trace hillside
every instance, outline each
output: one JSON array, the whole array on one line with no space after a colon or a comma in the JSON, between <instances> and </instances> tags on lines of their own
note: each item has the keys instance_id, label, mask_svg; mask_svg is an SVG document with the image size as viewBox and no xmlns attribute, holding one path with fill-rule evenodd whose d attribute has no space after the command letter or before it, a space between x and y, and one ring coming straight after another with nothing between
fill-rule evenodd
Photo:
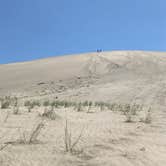
<instances>
[{"instance_id":1,"label":"hillside","mask_svg":"<svg viewBox=\"0 0 166 166\"><path fill-rule=\"evenodd\" d=\"M109 52L93 53L78 55L56 57L28 62L19 63L3 65L0 65L0 76L1 80L0 87L0 95L14 95L22 97L36 97L34 96L46 97L50 96L53 97L57 96L61 99L65 98L76 99L83 99L100 100L128 102L130 101L141 102L151 104L166 105L166 91L164 90L166 86L166 53L156 52L128 51L117 51L113 52Z\"/></svg>"},{"instance_id":2,"label":"hillside","mask_svg":"<svg viewBox=\"0 0 166 166\"><path fill-rule=\"evenodd\" d=\"M27 62L0 65L0 166L123 166L166 166L166 53L156 52L128 51L115 51L113 52L104 52L56 57Z\"/></svg>"}]
</instances>

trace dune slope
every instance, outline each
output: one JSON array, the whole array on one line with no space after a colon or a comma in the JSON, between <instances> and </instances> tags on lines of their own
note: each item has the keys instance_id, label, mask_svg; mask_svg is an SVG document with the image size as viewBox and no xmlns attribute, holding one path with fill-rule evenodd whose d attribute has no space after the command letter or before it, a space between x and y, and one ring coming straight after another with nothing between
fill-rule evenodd
<instances>
[{"instance_id":1,"label":"dune slope","mask_svg":"<svg viewBox=\"0 0 166 166\"><path fill-rule=\"evenodd\" d=\"M59 98L82 99L100 100L128 102L133 101L159 105L166 105L166 94L165 90L166 84L166 53L156 52L128 51L116 51L112 52L91 53L79 55L58 57L39 60L28 62L3 65L0 65L0 76L1 80L0 85L0 95L7 94L17 95L22 97L27 96L35 97L36 96L45 97L52 96L50 97L58 96Z\"/></svg>"},{"instance_id":2,"label":"dune slope","mask_svg":"<svg viewBox=\"0 0 166 166\"><path fill-rule=\"evenodd\" d=\"M66 56L49 58L28 62L0 65L0 96L18 96L17 104L12 104L6 109L0 107L0 165L5 166L97 166L166 166L166 53L156 52L128 51L115 51L113 52L105 52ZM44 105L43 102L51 99L55 101L63 100L70 101L74 101L75 105L66 106ZM79 104L85 100L96 101L100 103L103 101L107 104L111 104L111 107L105 106L97 106L92 102L91 106L84 106ZM28 106L23 105L23 102L29 100L38 101L39 105L30 109ZM75 144L72 151L68 150L68 146L74 145ZM134 109L129 109L137 106L136 112Z\"/></svg>"}]
</instances>

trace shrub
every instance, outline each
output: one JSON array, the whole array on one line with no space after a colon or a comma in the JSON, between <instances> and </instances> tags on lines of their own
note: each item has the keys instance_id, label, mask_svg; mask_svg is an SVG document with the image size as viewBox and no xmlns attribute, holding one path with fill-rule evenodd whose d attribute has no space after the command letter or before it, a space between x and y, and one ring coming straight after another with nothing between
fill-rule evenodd
<instances>
[{"instance_id":1,"label":"shrub","mask_svg":"<svg viewBox=\"0 0 166 166\"><path fill-rule=\"evenodd\" d=\"M125 122L129 123L133 122L131 113L130 112L126 114L124 115L126 115L126 119Z\"/></svg>"},{"instance_id":2,"label":"shrub","mask_svg":"<svg viewBox=\"0 0 166 166\"><path fill-rule=\"evenodd\" d=\"M56 101L54 101L50 103L51 107L52 107L55 108L53 107L57 108L58 106ZM47 104L46 103L46 105L47 105Z\"/></svg>"},{"instance_id":3,"label":"shrub","mask_svg":"<svg viewBox=\"0 0 166 166\"><path fill-rule=\"evenodd\" d=\"M148 124L150 124L152 122L151 109L152 108L149 108L146 115L145 114L145 118L141 118L140 121L141 122Z\"/></svg>"},{"instance_id":4,"label":"shrub","mask_svg":"<svg viewBox=\"0 0 166 166\"><path fill-rule=\"evenodd\" d=\"M54 112L52 108L50 109L45 109L44 113L40 116L46 118L47 118L51 120L54 120L58 118L59 116Z\"/></svg>"},{"instance_id":5,"label":"shrub","mask_svg":"<svg viewBox=\"0 0 166 166\"><path fill-rule=\"evenodd\" d=\"M32 105L35 107L36 106L40 107L41 105L39 101L36 100L32 102Z\"/></svg>"},{"instance_id":6,"label":"shrub","mask_svg":"<svg viewBox=\"0 0 166 166\"><path fill-rule=\"evenodd\" d=\"M7 97L0 98L1 104L1 109L5 109L9 108L10 105L12 100L10 96L5 96Z\"/></svg>"},{"instance_id":7,"label":"shrub","mask_svg":"<svg viewBox=\"0 0 166 166\"><path fill-rule=\"evenodd\" d=\"M19 112L19 107L17 106L13 108L13 114L17 115Z\"/></svg>"},{"instance_id":8,"label":"shrub","mask_svg":"<svg viewBox=\"0 0 166 166\"><path fill-rule=\"evenodd\" d=\"M84 101L82 104L82 106L86 106L84 107L89 106L89 102L88 101Z\"/></svg>"},{"instance_id":9,"label":"shrub","mask_svg":"<svg viewBox=\"0 0 166 166\"><path fill-rule=\"evenodd\" d=\"M12 106L14 106L18 105L18 98L16 97L5 96L7 97L0 98L1 105L1 109L4 109L9 108L10 104Z\"/></svg>"},{"instance_id":10,"label":"shrub","mask_svg":"<svg viewBox=\"0 0 166 166\"><path fill-rule=\"evenodd\" d=\"M50 101L44 101L43 106L47 107L48 106L50 105Z\"/></svg>"},{"instance_id":11,"label":"shrub","mask_svg":"<svg viewBox=\"0 0 166 166\"><path fill-rule=\"evenodd\" d=\"M1 103L1 109L5 109L9 108L10 104L10 102L8 101L4 101L4 99Z\"/></svg>"},{"instance_id":12,"label":"shrub","mask_svg":"<svg viewBox=\"0 0 166 166\"><path fill-rule=\"evenodd\" d=\"M24 106L25 106L28 108L28 112L32 112L30 111L36 106L40 107L39 106L41 105L39 101L35 100L37 101L26 101L24 102Z\"/></svg>"},{"instance_id":13,"label":"shrub","mask_svg":"<svg viewBox=\"0 0 166 166\"><path fill-rule=\"evenodd\" d=\"M82 111L82 103L80 103L82 102L78 103L76 108L78 112Z\"/></svg>"},{"instance_id":14,"label":"shrub","mask_svg":"<svg viewBox=\"0 0 166 166\"><path fill-rule=\"evenodd\" d=\"M152 119L151 114L152 113L148 112L145 118L145 121L144 122L148 124L152 122Z\"/></svg>"},{"instance_id":15,"label":"shrub","mask_svg":"<svg viewBox=\"0 0 166 166\"><path fill-rule=\"evenodd\" d=\"M93 102L89 101L88 106L89 107L88 110L90 110L93 104Z\"/></svg>"},{"instance_id":16,"label":"shrub","mask_svg":"<svg viewBox=\"0 0 166 166\"><path fill-rule=\"evenodd\" d=\"M30 105L32 103L29 101L25 101L24 103L24 107L25 105L26 107Z\"/></svg>"}]
</instances>

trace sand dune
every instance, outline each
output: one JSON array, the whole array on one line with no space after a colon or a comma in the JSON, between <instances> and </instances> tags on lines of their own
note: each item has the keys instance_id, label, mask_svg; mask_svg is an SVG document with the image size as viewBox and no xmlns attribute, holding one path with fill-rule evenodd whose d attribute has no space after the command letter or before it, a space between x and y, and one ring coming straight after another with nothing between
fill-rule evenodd
<instances>
[{"instance_id":1,"label":"sand dune","mask_svg":"<svg viewBox=\"0 0 166 166\"><path fill-rule=\"evenodd\" d=\"M39 60L29 62L10 64L4 65L0 65L0 76L1 80L0 87L0 94L10 94L22 96L46 96L53 95L58 96L61 98L85 99L98 100L111 100L124 102L133 100L153 104L166 105L165 99L166 95L164 91L166 84L166 61L165 59L166 53L156 52L128 51L117 51L113 52L92 53L79 55L58 57Z\"/></svg>"},{"instance_id":2,"label":"sand dune","mask_svg":"<svg viewBox=\"0 0 166 166\"><path fill-rule=\"evenodd\" d=\"M162 52L126 51L115 51L111 52L99 52L75 55L48 58L34 61L0 65L0 97L7 96L18 96L18 107L12 105L6 109L1 109L0 122L0 165L5 166L89 166L156 166L166 166L166 53ZM63 106L56 107L44 106L36 106L30 111L22 103L27 100L44 102L48 100L76 102L76 106L67 107ZM84 129L77 147L77 151L73 153L67 151L64 144L66 119L68 121L72 137L72 141L78 138L82 129ZM43 122L44 126L39 134L37 142L32 141L31 143L27 142L30 133L34 131L34 127L38 121ZM138 105L141 109L132 115L132 121L127 120L132 112L124 112L121 107L127 104L132 105ZM83 102L87 100L93 102L92 106L86 106L79 110L79 102ZM107 106L99 107L94 104L95 101L104 102L116 107L107 108ZM43 114L47 112L53 109L50 113L55 113L55 119L50 119L49 115L46 119ZM19 108L19 113L14 109Z\"/></svg>"}]
</instances>

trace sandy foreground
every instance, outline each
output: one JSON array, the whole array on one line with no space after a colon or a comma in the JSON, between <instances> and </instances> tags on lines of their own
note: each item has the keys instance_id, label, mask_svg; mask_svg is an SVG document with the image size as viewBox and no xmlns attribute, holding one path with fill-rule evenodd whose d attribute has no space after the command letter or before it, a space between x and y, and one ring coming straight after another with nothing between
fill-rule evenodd
<instances>
[{"instance_id":1,"label":"sandy foreground","mask_svg":"<svg viewBox=\"0 0 166 166\"><path fill-rule=\"evenodd\" d=\"M92 53L81 55L65 56L61 57L44 59L30 62L0 65L0 96L17 96L19 109L18 113L14 113L14 106L12 105L8 108L0 110L0 166L122 166L166 166L166 60L166 53L154 52L128 51L116 51L112 52ZM47 100L58 100L73 101L77 103L87 101L113 103L117 103L121 105L130 104L130 105L137 104L144 108L132 115L132 121L126 122L129 116L122 111L111 110L106 107L102 110L94 105L90 108L84 107L79 111L73 107L64 107L54 108L53 111L55 118L51 119L43 116L43 112L50 110L51 106L35 106L29 113L27 107L24 106L24 102L29 100L32 101L38 100L42 103ZM37 133L36 139L28 142L37 125L42 128ZM73 146L73 149L68 151L65 140L68 137L68 145ZM151 121L144 121L148 115ZM66 123L67 121L68 136L66 134Z\"/></svg>"}]
</instances>

